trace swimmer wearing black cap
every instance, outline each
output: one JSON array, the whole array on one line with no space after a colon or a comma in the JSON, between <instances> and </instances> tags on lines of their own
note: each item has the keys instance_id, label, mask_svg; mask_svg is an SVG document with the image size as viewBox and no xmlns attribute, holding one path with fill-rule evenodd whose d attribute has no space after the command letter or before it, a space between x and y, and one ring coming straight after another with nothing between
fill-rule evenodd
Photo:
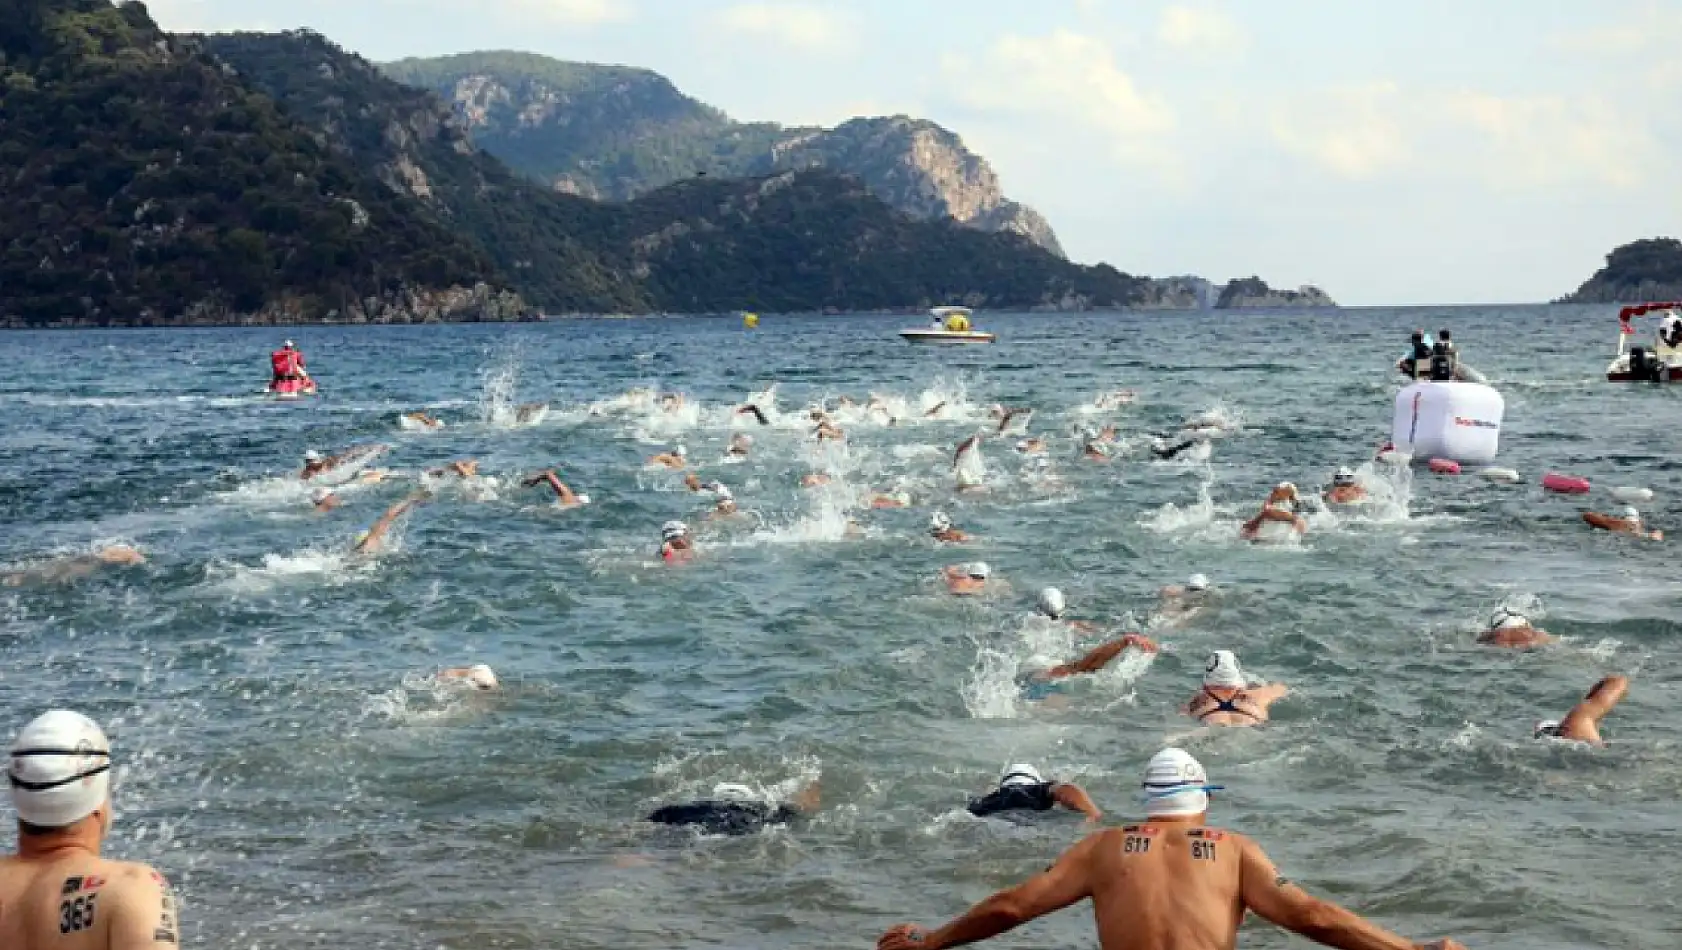
<instances>
[{"instance_id":1,"label":"swimmer wearing black cap","mask_svg":"<svg viewBox=\"0 0 1682 950\"><path fill-rule=\"evenodd\" d=\"M1082 814L1090 824L1102 819L1102 812L1083 789L1071 783L1046 780L1036 768L1027 764L1016 764L1005 768L996 787L986 795L972 799L967 806L969 813L977 817L983 817L1021 812L1046 812L1058 807Z\"/></svg>"},{"instance_id":2,"label":"swimmer wearing black cap","mask_svg":"<svg viewBox=\"0 0 1682 950\"><path fill-rule=\"evenodd\" d=\"M11 746L8 776L12 801L18 816L18 853L0 859L0 948L21 950L175 950L181 930L176 900L165 878L148 865L104 859L100 853L111 829L113 810L110 789L113 750L101 728L87 717L65 709L45 713L25 726Z\"/></svg>"},{"instance_id":3,"label":"swimmer wearing black cap","mask_svg":"<svg viewBox=\"0 0 1682 950\"><path fill-rule=\"evenodd\" d=\"M660 807L648 815L646 820L658 824L696 827L706 834L737 836L756 833L768 826L789 824L814 814L820 806L821 792L819 784L814 781L786 802L773 804L757 798L750 788L733 784L721 784L714 788L714 798Z\"/></svg>"},{"instance_id":4,"label":"swimmer wearing black cap","mask_svg":"<svg viewBox=\"0 0 1682 950\"><path fill-rule=\"evenodd\" d=\"M1533 737L1539 739L1558 739L1581 742L1598 746L1605 744L1599 732L1599 724L1626 695L1629 683L1628 678L1620 675L1611 675L1602 679L1560 720L1543 720L1536 723L1533 729Z\"/></svg>"}]
</instances>

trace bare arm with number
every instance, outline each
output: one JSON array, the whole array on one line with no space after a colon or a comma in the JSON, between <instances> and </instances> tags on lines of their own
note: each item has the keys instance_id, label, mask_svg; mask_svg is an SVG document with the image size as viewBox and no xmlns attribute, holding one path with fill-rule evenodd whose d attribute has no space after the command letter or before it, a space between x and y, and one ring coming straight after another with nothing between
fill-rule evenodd
<instances>
[{"instance_id":1,"label":"bare arm with number","mask_svg":"<svg viewBox=\"0 0 1682 950\"><path fill-rule=\"evenodd\" d=\"M1037 918L1061 909L1091 896L1090 866L1092 854L1105 833L1101 832L1088 837L1067 851L1051 868L1016 887L996 893L940 929L928 933L913 925L901 925L888 931L878 941L878 950L941 950L991 938Z\"/></svg>"},{"instance_id":2,"label":"bare arm with number","mask_svg":"<svg viewBox=\"0 0 1682 950\"><path fill-rule=\"evenodd\" d=\"M1257 845L1246 839L1242 843L1241 894L1245 907L1273 923L1324 945L1349 950L1413 950L1421 945L1386 930L1335 904L1313 897L1283 877ZM1425 946L1448 950L1465 950L1453 940L1444 939Z\"/></svg>"},{"instance_id":3,"label":"bare arm with number","mask_svg":"<svg viewBox=\"0 0 1682 950\"><path fill-rule=\"evenodd\" d=\"M144 865L131 865L126 867L118 882L101 895L101 911L109 914L109 950L174 950L179 944L180 926L176 899L166 880L154 870Z\"/></svg>"}]
</instances>

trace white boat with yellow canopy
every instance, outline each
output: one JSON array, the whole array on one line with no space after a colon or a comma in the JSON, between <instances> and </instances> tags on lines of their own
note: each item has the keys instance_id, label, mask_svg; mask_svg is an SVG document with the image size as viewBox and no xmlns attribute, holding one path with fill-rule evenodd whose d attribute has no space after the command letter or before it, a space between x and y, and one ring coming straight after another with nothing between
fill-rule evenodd
<instances>
[{"instance_id":1,"label":"white boat with yellow canopy","mask_svg":"<svg viewBox=\"0 0 1682 950\"><path fill-rule=\"evenodd\" d=\"M952 344L969 343L992 343L997 338L992 333L974 329L971 322L972 311L968 308L956 306L935 307L929 311L934 323L930 327L904 329L899 335L910 343Z\"/></svg>"}]
</instances>

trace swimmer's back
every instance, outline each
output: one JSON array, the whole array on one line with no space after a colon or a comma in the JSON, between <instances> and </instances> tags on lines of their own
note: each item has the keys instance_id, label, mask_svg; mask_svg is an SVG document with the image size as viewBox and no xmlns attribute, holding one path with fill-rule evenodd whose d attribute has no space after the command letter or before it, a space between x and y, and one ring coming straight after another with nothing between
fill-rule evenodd
<instances>
[{"instance_id":1,"label":"swimmer's back","mask_svg":"<svg viewBox=\"0 0 1682 950\"><path fill-rule=\"evenodd\" d=\"M15 950L175 950L180 940L175 901L162 877L146 865L93 858L81 851L53 860L24 861L15 857L0 859L0 948Z\"/></svg>"},{"instance_id":2,"label":"swimmer's back","mask_svg":"<svg viewBox=\"0 0 1682 950\"><path fill-rule=\"evenodd\" d=\"M1130 825L1102 832L1090 857L1094 912L1104 950L1229 950L1244 913L1241 870L1244 848L1252 846L1242 836L1215 828L1160 823Z\"/></svg>"}]
</instances>

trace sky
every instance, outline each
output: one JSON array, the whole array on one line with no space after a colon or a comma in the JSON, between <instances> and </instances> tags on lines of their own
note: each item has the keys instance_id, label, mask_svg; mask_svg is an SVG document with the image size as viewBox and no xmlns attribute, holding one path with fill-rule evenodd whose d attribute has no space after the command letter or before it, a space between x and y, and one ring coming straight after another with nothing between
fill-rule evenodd
<instances>
[{"instance_id":1,"label":"sky","mask_svg":"<svg viewBox=\"0 0 1682 950\"><path fill-rule=\"evenodd\" d=\"M1621 243L1682 230L1682 0L1169 0L849 0L150 0L153 17L173 31L310 28L375 61L487 49L519 49L566 59L642 66L664 74L685 92L744 120L833 125L857 115L910 114L946 125L994 166L1008 195L1045 213L1072 259L1154 276L1196 274L1219 280L1255 274L1277 287L1314 283L1348 306L1542 301L1571 292Z\"/></svg>"}]
</instances>

